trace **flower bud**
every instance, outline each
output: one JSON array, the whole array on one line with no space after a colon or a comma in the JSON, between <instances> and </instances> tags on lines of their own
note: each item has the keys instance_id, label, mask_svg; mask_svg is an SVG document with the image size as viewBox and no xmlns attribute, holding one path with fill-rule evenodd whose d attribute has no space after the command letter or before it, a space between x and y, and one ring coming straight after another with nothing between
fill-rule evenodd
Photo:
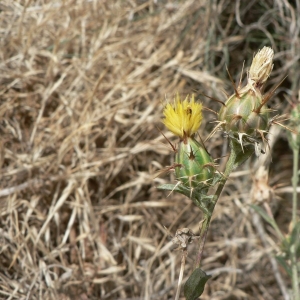
<instances>
[{"instance_id":1,"label":"flower bud","mask_svg":"<svg viewBox=\"0 0 300 300\"><path fill-rule=\"evenodd\" d=\"M176 178L186 186L190 188L191 187L199 187L201 183L208 184L212 179L214 175L214 169L213 160L202 145L193 138L189 137L185 141L181 141L176 155L175 162L179 165L175 169Z\"/></svg>"},{"instance_id":2,"label":"flower bud","mask_svg":"<svg viewBox=\"0 0 300 300\"><path fill-rule=\"evenodd\" d=\"M269 110L266 105L272 94L264 96L262 94L262 89L264 84L272 71L273 66L272 62L274 54L273 50L269 47L265 47L256 54L252 62L248 75L248 81L246 86L235 88L235 94L229 97L225 104L219 111L218 118L226 132L230 135L241 141L240 136L245 136L248 142L252 140L256 143L262 140L264 140L271 123L269 116Z\"/></svg>"},{"instance_id":3,"label":"flower bud","mask_svg":"<svg viewBox=\"0 0 300 300\"><path fill-rule=\"evenodd\" d=\"M262 106L263 98L259 90L245 89L240 90L238 95L234 94L226 101L225 105L221 109L218 116L223 125L224 130L229 133L229 132L244 133L254 138L261 138L261 132L266 132L269 128L270 124L269 119L269 111L265 105Z\"/></svg>"}]
</instances>

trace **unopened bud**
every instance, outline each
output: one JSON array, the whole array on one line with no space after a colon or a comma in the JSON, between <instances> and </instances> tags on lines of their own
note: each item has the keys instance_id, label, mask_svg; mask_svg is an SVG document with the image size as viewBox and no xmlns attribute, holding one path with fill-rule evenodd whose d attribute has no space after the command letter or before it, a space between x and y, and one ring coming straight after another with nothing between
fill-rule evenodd
<instances>
[{"instance_id":1,"label":"unopened bud","mask_svg":"<svg viewBox=\"0 0 300 300\"><path fill-rule=\"evenodd\" d=\"M240 141L240 136L246 136L248 141L253 140L256 144L264 139L271 124L271 120L269 116L269 110L266 105L267 101L270 99L270 95L263 96L262 91L262 87L271 73L273 66L272 62L274 54L273 50L269 47L265 47L255 55L248 74L248 82L246 86L236 88L235 93L226 101L224 106L220 110L218 117L223 126L224 130L228 133L231 134Z\"/></svg>"}]
</instances>

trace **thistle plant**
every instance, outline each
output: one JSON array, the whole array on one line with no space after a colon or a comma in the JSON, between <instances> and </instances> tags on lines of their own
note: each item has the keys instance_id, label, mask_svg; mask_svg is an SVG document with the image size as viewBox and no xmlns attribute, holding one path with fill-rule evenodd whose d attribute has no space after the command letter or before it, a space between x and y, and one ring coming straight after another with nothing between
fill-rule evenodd
<instances>
[{"instance_id":1,"label":"thistle plant","mask_svg":"<svg viewBox=\"0 0 300 300\"><path fill-rule=\"evenodd\" d=\"M255 55L248 73L246 86L241 86L241 79L237 87L233 82L234 94L227 99L218 113L218 123L212 134L218 130L222 130L227 138L230 146L230 152L224 173L218 171L211 156L210 156L202 142L197 140L196 135L202 121L202 104L195 101L194 96L187 96L183 101L177 93L174 102L166 104L164 108L164 124L172 133L179 137L179 144L175 156L175 163L167 170L174 169L177 184L166 184L159 186L159 189L178 192L190 198L193 202L203 213L203 218L199 236L199 246L194 265L194 270L184 285L184 293L187 300L194 300L202 294L205 284L209 278L201 268L201 259L209 226L214 209L230 173L244 162L255 152L257 156L265 152L261 149L267 144L267 136L270 126L274 123L278 124L277 119L270 116L272 112L266 105L276 89L264 95L263 88L272 70L274 52L270 47L265 47Z\"/></svg>"}]
</instances>

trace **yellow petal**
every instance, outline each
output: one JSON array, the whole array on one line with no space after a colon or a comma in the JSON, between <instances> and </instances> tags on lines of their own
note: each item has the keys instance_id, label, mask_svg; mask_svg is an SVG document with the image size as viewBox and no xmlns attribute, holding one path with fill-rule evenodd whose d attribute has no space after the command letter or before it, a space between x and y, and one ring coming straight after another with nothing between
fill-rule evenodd
<instances>
[{"instance_id":1,"label":"yellow petal","mask_svg":"<svg viewBox=\"0 0 300 300\"><path fill-rule=\"evenodd\" d=\"M165 107L163 112L165 117L163 122L168 129L173 133L181 138L188 137L192 136L199 128L202 120L202 104L195 102L194 95L191 97L188 96L182 101L179 94L177 94L173 104L167 103Z\"/></svg>"}]
</instances>

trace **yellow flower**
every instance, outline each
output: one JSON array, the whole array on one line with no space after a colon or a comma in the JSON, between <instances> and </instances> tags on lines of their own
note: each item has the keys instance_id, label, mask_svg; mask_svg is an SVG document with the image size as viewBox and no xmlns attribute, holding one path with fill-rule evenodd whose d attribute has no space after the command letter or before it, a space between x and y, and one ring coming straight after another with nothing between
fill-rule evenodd
<instances>
[{"instance_id":1,"label":"yellow flower","mask_svg":"<svg viewBox=\"0 0 300 300\"><path fill-rule=\"evenodd\" d=\"M163 122L168 129L173 133L181 138L185 140L188 137L192 136L199 129L202 119L202 104L195 102L194 95L190 98L188 96L182 101L179 94L177 92L176 98L173 105L169 103L167 103L163 111L165 118Z\"/></svg>"}]
</instances>

